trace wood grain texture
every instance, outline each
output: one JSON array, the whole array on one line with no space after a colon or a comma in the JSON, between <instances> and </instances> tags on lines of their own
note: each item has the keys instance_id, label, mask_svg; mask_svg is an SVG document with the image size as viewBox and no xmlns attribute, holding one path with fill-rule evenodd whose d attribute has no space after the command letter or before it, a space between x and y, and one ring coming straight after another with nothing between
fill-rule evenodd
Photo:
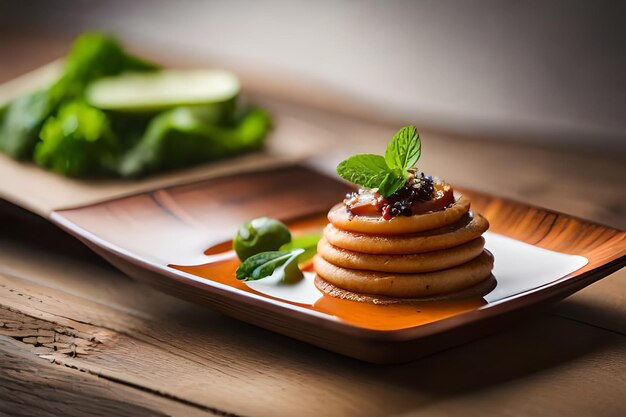
<instances>
[{"instance_id":1,"label":"wood grain texture","mask_svg":"<svg viewBox=\"0 0 626 417\"><path fill-rule=\"evenodd\" d=\"M242 323L147 288L102 265L86 262L80 258L50 253L45 245L39 248L16 239L1 239L0 244L0 262L5 272L0 273L0 322L26 322L29 335L33 329L73 329L101 341L96 349L72 356L66 353L46 351L44 359L17 335L11 336L10 354L19 356L21 369L43 363L59 380L68 372L75 372L73 379L96 373L105 385L117 381L125 386L140 386L147 391L201 411L210 408L226 413L260 416L316 416L445 415L462 410L469 415L572 415L617 416L624 411L626 339L622 336L563 318L547 315L497 335L405 365L381 367L366 364L324 351ZM90 391L82 392L96 403L106 403L102 395ZM123 390L111 396L120 402L133 402ZM162 408L164 414L187 415L186 411ZM54 407L55 402L44 402L41 407ZM37 392L46 396L46 389L38 386ZM136 390L129 388L131 398Z\"/></svg>"},{"instance_id":2,"label":"wood grain texture","mask_svg":"<svg viewBox=\"0 0 626 417\"><path fill-rule=\"evenodd\" d=\"M0 369L0 415L13 417L55 415L82 417L87 416L120 416L145 417L174 415L199 416L229 415L215 410L203 410L128 386L124 381L112 381L100 378L97 373L78 369L70 365L46 361L35 347L31 347L17 336L4 336L0 327L0 357L2 365ZM14 319L25 318L28 325L35 325L32 319L17 313L12 313ZM0 317L5 318L7 311L0 309Z\"/></svg>"},{"instance_id":3,"label":"wood grain texture","mask_svg":"<svg viewBox=\"0 0 626 417\"><path fill-rule=\"evenodd\" d=\"M213 180L204 180L113 200L109 203L92 205L87 209L80 209L58 212L97 236L132 252L164 265L172 263L185 264L194 262L209 246L231 239L242 223L256 217L268 216L285 221L290 219L324 213L332 202L341 197L350 189L347 185L303 167L286 166L249 173L241 173Z\"/></svg>"}]
</instances>

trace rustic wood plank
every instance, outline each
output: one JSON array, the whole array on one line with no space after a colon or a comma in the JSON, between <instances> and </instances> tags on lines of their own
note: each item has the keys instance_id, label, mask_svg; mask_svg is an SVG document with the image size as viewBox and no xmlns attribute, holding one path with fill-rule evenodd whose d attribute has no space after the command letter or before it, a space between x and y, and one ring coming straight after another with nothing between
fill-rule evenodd
<instances>
[{"instance_id":1,"label":"rustic wood plank","mask_svg":"<svg viewBox=\"0 0 626 417\"><path fill-rule=\"evenodd\" d=\"M34 352L40 358L131 384L193 404L245 415L344 415L420 414L442 415L466 407L477 415L488 412L513 415L536 414L566 415L579 412L590 415L617 415L624 410L626 338L616 334L561 318L548 316L495 336L406 365L382 367L363 364L235 321L144 287L107 268L47 253L6 239L0 246L3 264L21 279L4 273L0 279L0 321L10 323L9 314L18 314L92 337L90 348L75 355L47 350ZM524 407L516 411L510 409L519 392L524 393ZM41 325L29 327L26 338L36 326L44 337L51 326Z\"/></svg>"},{"instance_id":2,"label":"rustic wood plank","mask_svg":"<svg viewBox=\"0 0 626 417\"><path fill-rule=\"evenodd\" d=\"M19 341L16 337L3 335L3 328L0 329L0 415L13 417L28 416L58 415L79 417L101 415L135 416L139 417L177 415L198 416L220 415L190 406L122 384L99 378L96 374L89 373L69 367L59 366L42 359L34 347Z\"/></svg>"}]
</instances>

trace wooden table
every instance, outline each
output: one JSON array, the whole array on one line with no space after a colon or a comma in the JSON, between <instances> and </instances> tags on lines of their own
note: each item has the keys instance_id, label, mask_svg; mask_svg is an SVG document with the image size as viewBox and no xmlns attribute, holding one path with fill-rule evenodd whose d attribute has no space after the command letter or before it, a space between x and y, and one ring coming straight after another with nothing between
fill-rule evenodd
<instances>
[{"instance_id":1,"label":"wooden table","mask_svg":"<svg viewBox=\"0 0 626 417\"><path fill-rule=\"evenodd\" d=\"M0 400L2 415L148 415L302 416L459 415L468 416L501 415L626 416L626 270L622 270L507 331L405 365L377 366L358 362L225 317L133 282L44 220L3 202L0 206ZM425 155L423 168L456 183L562 211L619 228L626 228L626 176L624 155L601 155L579 151L533 148L514 143L454 137L437 132L422 131ZM355 149L378 152L398 124L372 121L362 113L344 114L322 110L323 98L310 105L264 96L260 99L280 117L297 117L323 126L341 140L333 143L333 157L313 161L327 170L335 160ZM10 36L0 49L3 61L0 82L62 54L68 39L33 39L25 36Z\"/></svg>"}]
</instances>

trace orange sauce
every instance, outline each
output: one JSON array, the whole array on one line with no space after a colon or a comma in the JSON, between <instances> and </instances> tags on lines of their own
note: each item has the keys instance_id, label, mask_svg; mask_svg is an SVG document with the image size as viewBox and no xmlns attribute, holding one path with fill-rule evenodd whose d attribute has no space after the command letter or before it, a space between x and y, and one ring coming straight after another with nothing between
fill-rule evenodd
<instances>
[{"instance_id":1,"label":"orange sauce","mask_svg":"<svg viewBox=\"0 0 626 417\"><path fill-rule=\"evenodd\" d=\"M226 241L212 246L206 250L205 249L204 254L208 256L213 255L223 254L227 252L232 250L232 241Z\"/></svg>"},{"instance_id":2,"label":"orange sauce","mask_svg":"<svg viewBox=\"0 0 626 417\"><path fill-rule=\"evenodd\" d=\"M377 305L344 300L325 295L320 292L320 297L313 305L301 304L283 300L281 301L333 316L342 321L359 327L377 330L395 330L419 326L473 310L485 304L485 300L481 298L475 298L459 300L435 301L411 304ZM184 266L178 265L168 265L175 269L233 287L243 291L260 295L272 299L276 298L256 291L250 288L243 282L236 279L235 272L240 263L231 247L231 242L227 241L211 247L204 252L207 255L222 255L216 261L199 265ZM289 226L295 236L321 230L328 223L324 215L292 222ZM304 269L311 270L311 266Z\"/></svg>"}]
</instances>

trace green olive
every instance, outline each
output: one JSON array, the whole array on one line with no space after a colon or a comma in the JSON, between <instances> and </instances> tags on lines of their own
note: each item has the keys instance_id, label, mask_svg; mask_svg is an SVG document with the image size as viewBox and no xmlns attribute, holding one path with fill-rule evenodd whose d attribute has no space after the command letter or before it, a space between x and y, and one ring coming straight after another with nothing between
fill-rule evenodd
<instances>
[{"instance_id":1,"label":"green olive","mask_svg":"<svg viewBox=\"0 0 626 417\"><path fill-rule=\"evenodd\" d=\"M233 248L241 261L261 252L272 251L278 250L281 246L291 241L291 234L286 225L279 221L271 218L261 217L244 224L240 227L233 241Z\"/></svg>"}]
</instances>

